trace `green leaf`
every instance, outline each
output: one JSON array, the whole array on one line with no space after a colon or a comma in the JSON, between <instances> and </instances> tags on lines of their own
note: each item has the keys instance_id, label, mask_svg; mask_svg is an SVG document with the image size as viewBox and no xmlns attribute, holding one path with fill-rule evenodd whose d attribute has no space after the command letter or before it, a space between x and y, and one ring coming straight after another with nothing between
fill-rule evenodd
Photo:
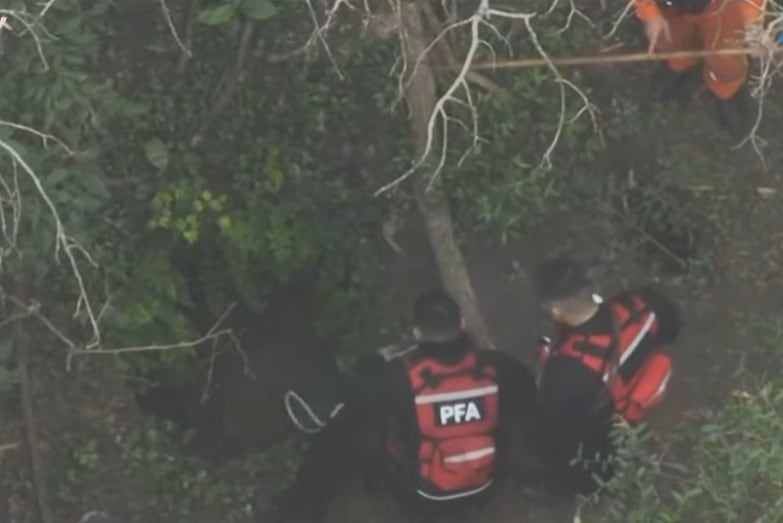
<instances>
[{"instance_id":1,"label":"green leaf","mask_svg":"<svg viewBox=\"0 0 783 523\"><path fill-rule=\"evenodd\" d=\"M169 153L165 144L157 138L145 143L144 148L146 156L152 165L162 170L167 166L169 159Z\"/></svg>"},{"instance_id":2,"label":"green leaf","mask_svg":"<svg viewBox=\"0 0 783 523\"><path fill-rule=\"evenodd\" d=\"M199 14L198 19L200 23L207 25L222 25L232 20L236 13L236 6L232 4L225 4L214 8L202 10Z\"/></svg>"},{"instance_id":3,"label":"green leaf","mask_svg":"<svg viewBox=\"0 0 783 523\"><path fill-rule=\"evenodd\" d=\"M274 17L279 11L277 7L269 0L243 0L240 6L241 14L252 20L261 21Z\"/></svg>"}]
</instances>

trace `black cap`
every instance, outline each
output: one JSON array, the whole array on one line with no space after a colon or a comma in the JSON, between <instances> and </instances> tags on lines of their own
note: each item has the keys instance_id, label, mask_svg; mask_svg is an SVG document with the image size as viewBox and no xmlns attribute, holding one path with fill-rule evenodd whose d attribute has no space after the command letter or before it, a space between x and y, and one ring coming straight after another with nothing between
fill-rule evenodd
<instances>
[{"instance_id":1,"label":"black cap","mask_svg":"<svg viewBox=\"0 0 783 523\"><path fill-rule=\"evenodd\" d=\"M533 286L537 299L541 302L549 302L572 298L592 285L592 281L588 275L587 270L580 262L564 257L548 259L537 265L533 271Z\"/></svg>"}]
</instances>

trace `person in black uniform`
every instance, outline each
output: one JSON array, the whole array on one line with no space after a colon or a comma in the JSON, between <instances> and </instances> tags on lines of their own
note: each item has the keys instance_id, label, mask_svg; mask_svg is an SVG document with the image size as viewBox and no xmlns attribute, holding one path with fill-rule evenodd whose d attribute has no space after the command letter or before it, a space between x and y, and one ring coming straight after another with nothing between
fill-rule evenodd
<instances>
[{"instance_id":1,"label":"person in black uniform","mask_svg":"<svg viewBox=\"0 0 783 523\"><path fill-rule=\"evenodd\" d=\"M415 303L413 315L417 349L387 363L363 370L354 381L341 410L314 439L299 468L295 482L274 503L261 503L256 512L259 523L320 522L342 481L352 475L361 477L392 494L407 512L427 517L461 511L487 501L512 466L511 444L522 444L532 426L536 405L536 389L533 375L524 364L500 352L478 349L465 331L465 322L455 301L443 292L437 291L422 295Z\"/></svg>"},{"instance_id":2,"label":"person in black uniform","mask_svg":"<svg viewBox=\"0 0 783 523\"><path fill-rule=\"evenodd\" d=\"M544 338L539 349L539 396L541 404L540 435L539 441L542 457L549 465L556 481L565 492L587 494L595 490L594 473L609 479L611 472L604 461L613 451L611 432L614 421L624 418L627 423L637 423L644 420L648 412L663 400L671 371L671 361L660 347L674 342L680 330L681 320L676 306L660 293L648 288L625 292L605 302L597 293L584 265L567 258L552 258L538 265L533 272L533 284L539 302L556 323L557 331L554 341Z\"/></svg>"}]
</instances>

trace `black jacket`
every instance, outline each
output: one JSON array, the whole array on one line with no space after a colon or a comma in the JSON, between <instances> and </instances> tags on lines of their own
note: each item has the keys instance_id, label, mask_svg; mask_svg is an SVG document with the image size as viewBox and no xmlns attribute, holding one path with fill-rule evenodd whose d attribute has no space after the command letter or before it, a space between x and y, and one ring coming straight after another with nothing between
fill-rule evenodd
<instances>
[{"instance_id":1,"label":"black jacket","mask_svg":"<svg viewBox=\"0 0 783 523\"><path fill-rule=\"evenodd\" d=\"M597 409L599 395L604 387L601 377L574 357L557 357L558 347L571 335L575 333L583 335L608 334L612 332L611 312L607 303L601 306L595 316L581 326L565 328L559 334L552 346L552 354L540 385L541 413L539 439L540 449L547 460L556 465L564 465L576 457L581 443L583 456L609 452L611 448L610 434L613 409L611 403ZM654 343L659 346L669 344L675 340L680 330L681 320L676 306L661 294L647 287L633 293L646 302L658 318L658 330Z\"/></svg>"},{"instance_id":2,"label":"black jacket","mask_svg":"<svg viewBox=\"0 0 783 523\"><path fill-rule=\"evenodd\" d=\"M407 370L401 358L378 366L372 370L364 369L357 378L347 403L352 406L353 414L363 419L365 423L385 424L390 418L401 421L402 435L406 449L410 454L409 458L414 462L420 441L416 418L414 394L411 388ZM476 350L478 360L494 368L498 382L500 409L498 430L496 436L498 463L505 463L504 454L508 451L513 439L529 437L534 422L537 405L537 392L533 375L527 365L500 351ZM467 351L475 350L472 341L467 336L446 344L421 344L411 356L417 359L431 358L446 364L453 364L461 360Z\"/></svg>"}]
</instances>

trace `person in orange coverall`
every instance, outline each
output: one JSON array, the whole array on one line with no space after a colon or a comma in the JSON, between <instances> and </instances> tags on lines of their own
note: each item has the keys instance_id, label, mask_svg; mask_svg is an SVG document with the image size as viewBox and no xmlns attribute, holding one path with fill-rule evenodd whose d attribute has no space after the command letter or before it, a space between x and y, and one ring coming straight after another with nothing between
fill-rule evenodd
<instances>
[{"instance_id":1,"label":"person in orange coverall","mask_svg":"<svg viewBox=\"0 0 783 523\"><path fill-rule=\"evenodd\" d=\"M746 46L746 31L752 24L762 24L765 0L634 0L636 15L643 22L648 39L650 52L657 50L663 52L702 49L719 49ZM744 85L748 76L748 65L745 55L713 55L704 59L703 74L705 83L718 101L718 113L721 123L735 136L745 133L749 123L748 98ZM673 58L656 72L653 81L651 96L656 102L670 99L683 84L686 78L686 73L698 63L698 58Z\"/></svg>"}]
</instances>

